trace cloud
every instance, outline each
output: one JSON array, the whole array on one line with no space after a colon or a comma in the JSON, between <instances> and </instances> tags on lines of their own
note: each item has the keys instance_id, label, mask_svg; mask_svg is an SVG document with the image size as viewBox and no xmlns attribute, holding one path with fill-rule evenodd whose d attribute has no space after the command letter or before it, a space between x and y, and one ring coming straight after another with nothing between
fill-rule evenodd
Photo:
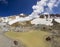
<instances>
[{"instance_id":1,"label":"cloud","mask_svg":"<svg viewBox=\"0 0 60 47\"><path fill-rule=\"evenodd\" d=\"M60 2L60 0L58 0L56 4L55 5L56 8L59 4Z\"/></svg>"},{"instance_id":2,"label":"cloud","mask_svg":"<svg viewBox=\"0 0 60 47\"><path fill-rule=\"evenodd\" d=\"M60 0L50 0L47 4L48 7L51 11L53 9L51 8L57 7L60 1Z\"/></svg>"},{"instance_id":3,"label":"cloud","mask_svg":"<svg viewBox=\"0 0 60 47\"><path fill-rule=\"evenodd\" d=\"M0 0L0 2L5 3L3 4L8 4L8 1L6 0Z\"/></svg>"},{"instance_id":4,"label":"cloud","mask_svg":"<svg viewBox=\"0 0 60 47\"><path fill-rule=\"evenodd\" d=\"M53 10L52 10L54 7L58 7L59 4L60 2L60 0L40 0L40 1L37 1L37 4L32 6L33 12L28 16L35 17L35 18L38 17L38 14L47 13L49 14L50 12L53 12ZM46 6L48 7L46 9L44 8ZM45 10L47 10L45 11ZM46 12L47 11L47 12Z\"/></svg>"}]
</instances>

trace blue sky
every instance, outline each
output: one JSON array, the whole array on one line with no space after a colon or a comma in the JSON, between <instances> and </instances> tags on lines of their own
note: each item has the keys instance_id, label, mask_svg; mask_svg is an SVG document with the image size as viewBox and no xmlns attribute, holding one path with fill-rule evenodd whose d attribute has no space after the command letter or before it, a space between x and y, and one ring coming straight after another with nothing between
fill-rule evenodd
<instances>
[{"instance_id":1,"label":"blue sky","mask_svg":"<svg viewBox=\"0 0 60 47\"><path fill-rule=\"evenodd\" d=\"M5 16L14 15L22 13L27 14L31 14L33 10L32 7L34 5L36 5L37 1L38 0L0 0L0 16ZM53 9L53 13L59 13L60 15L60 3L59 6L54 8Z\"/></svg>"},{"instance_id":2,"label":"blue sky","mask_svg":"<svg viewBox=\"0 0 60 47\"><path fill-rule=\"evenodd\" d=\"M32 11L32 7L35 3L36 5L37 0L6 0L9 2L6 4L2 2L4 1L0 1L0 16L5 16L18 14L22 13L26 14L30 14Z\"/></svg>"}]
</instances>

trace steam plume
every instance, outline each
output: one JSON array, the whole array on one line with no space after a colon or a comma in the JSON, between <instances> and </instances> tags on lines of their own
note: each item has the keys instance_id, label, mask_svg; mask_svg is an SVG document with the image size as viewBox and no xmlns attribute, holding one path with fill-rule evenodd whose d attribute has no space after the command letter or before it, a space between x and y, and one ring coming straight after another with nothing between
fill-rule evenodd
<instances>
[{"instance_id":1,"label":"steam plume","mask_svg":"<svg viewBox=\"0 0 60 47\"><path fill-rule=\"evenodd\" d=\"M59 4L60 3L60 0L40 0L40 1L37 1L37 4L32 6L33 12L29 16L31 16L32 18L36 18L39 17L38 14L42 14L42 13L45 13L47 11L47 13L49 13L52 12L52 10L54 7L58 7ZM46 6L48 7L46 9L44 8ZM45 11L45 10L47 10ZM49 11L48 11L49 10Z\"/></svg>"}]
</instances>

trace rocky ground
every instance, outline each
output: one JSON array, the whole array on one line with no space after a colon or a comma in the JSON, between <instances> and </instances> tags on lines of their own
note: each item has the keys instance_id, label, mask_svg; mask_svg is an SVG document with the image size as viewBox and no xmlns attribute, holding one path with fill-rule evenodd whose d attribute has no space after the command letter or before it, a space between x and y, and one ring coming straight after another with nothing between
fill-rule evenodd
<instances>
[{"instance_id":1,"label":"rocky ground","mask_svg":"<svg viewBox=\"0 0 60 47\"><path fill-rule=\"evenodd\" d=\"M18 41L19 45L15 46L13 42L14 40L11 39L5 36L4 33L8 31L15 31L20 32L24 31L22 32L27 31L32 29L37 30L41 30L42 28L43 31L47 31L53 34L50 36L53 37L52 43L53 45L53 47L60 47L60 45L57 44L60 44L60 40L58 41L55 39L58 38L60 39L60 29L58 34L57 30L54 29L53 31L52 27L46 26L42 25L44 26L40 25L34 26L20 27L21 26L16 27L12 27L5 23L0 23L0 47L25 47L21 44L20 46L20 41L19 43ZM24 30L23 31L23 29L24 29Z\"/></svg>"}]
</instances>

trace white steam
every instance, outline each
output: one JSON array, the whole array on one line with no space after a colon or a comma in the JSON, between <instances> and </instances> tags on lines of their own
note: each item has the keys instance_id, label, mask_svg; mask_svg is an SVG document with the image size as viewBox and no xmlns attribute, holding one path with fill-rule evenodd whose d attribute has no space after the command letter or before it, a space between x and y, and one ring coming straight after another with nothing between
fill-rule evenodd
<instances>
[{"instance_id":1,"label":"white steam","mask_svg":"<svg viewBox=\"0 0 60 47\"><path fill-rule=\"evenodd\" d=\"M28 16L32 16L32 18L36 18L40 16L37 15L40 14L45 13L45 11L44 7L47 6L46 10L47 12L48 13L53 11L51 10L55 7L59 7L58 6L60 2L60 0L41 0L37 2L37 4L32 6L33 12Z\"/></svg>"}]
</instances>

